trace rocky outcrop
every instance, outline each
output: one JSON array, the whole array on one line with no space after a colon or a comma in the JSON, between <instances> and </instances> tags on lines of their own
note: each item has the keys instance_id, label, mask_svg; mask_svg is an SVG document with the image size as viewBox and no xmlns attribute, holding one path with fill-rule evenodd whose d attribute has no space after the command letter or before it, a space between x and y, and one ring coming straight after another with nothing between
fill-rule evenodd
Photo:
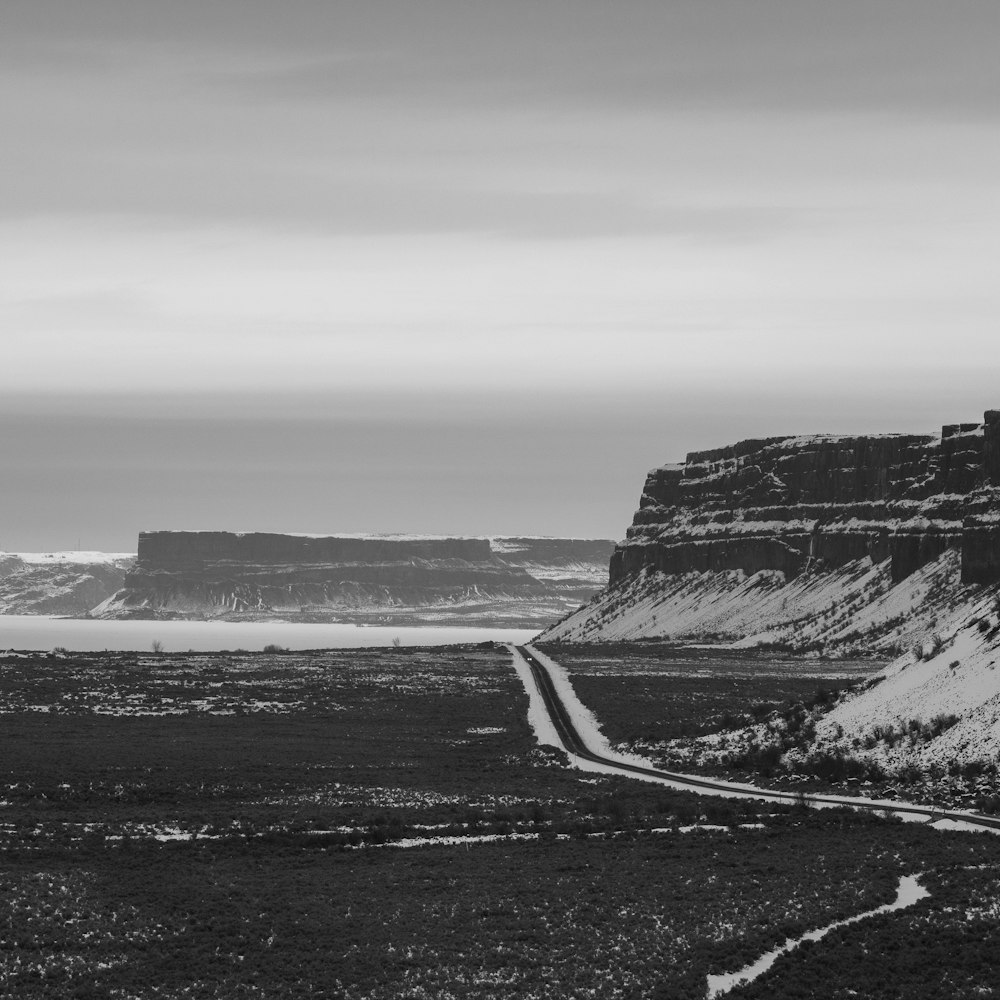
<instances>
[{"instance_id":1,"label":"rocky outcrop","mask_svg":"<svg viewBox=\"0 0 1000 1000\"><path fill-rule=\"evenodd\" d=\"M984 430L984 468L986 480L989 485L1000 487L1000 410L990 410L985 413Z\"/></svg>"},{"instance_id":2,"label":"rocky outcrop","mask_svg":"<svg viewBox=\"0 0 1000 1000\"><path fill-rule=\"evenodd\" d=\"M733 580L752 580L769 592L801 580L828 590L831 606L800 608L801 613L842 620L845 594L830 586L832 579L851 580L859 567L877 568L879 593L900 585L926 567L948 564L950 586L979 586L1000 583L1000 411L988 411L983 423L946 425L940 435L795 436L748 440L727 447L688 454L686 461L650 471L633 522L611 558L608 590L587 607L546 633L545 638L590 638L712 634L738 639L780 628L793 635L797 623L791 617L780 627L780 615L757 623L729 602ZM665 597L655 622L634 620L628 609L655 603L654 596L683 593L690 599L697 593L720 613L699 618ZM859 607L866 598L854 595Z\"/></svg>"},{"instance_id":3,"label":"rocky outcrop","mask_svg":"<svg viewBox=\"0 0 1000 1000\"><path fill-rule=\"evenodd\" d=\"M972 583L985 584L992 583L1000 579L1000 513L989 513L964 518L961 544L963 580Z\"/></svg>"},{"instance_id":4,"label":"rocky outcrop","mask_svg":"<svg viewBox=\"0 0 1000 1000\"><path fill-rule=\"evenodd\" d=\"M852 437L821 436L776 438L746 441L725 448L689 454L685 463L650 471L632 526L611 560L611 584L646 568L669 574L740 569L749 574L772 569L792 577L810 568L835 568L860 558L889 559L893 578L898 582L951 547L962 547L965 531L976 531L976 543L994 544L974 516L1000 509L1000 494L993 482L995 457L1000 438L1000 416L992 410L983 424L945 425L940 436L894 435ZM981 559L965 579L983 583L984 564Z\"/></svg>"},{"instance_id":5,"label":"rocky outcrop","mask_svg":"<svg viewBox=\"0 0 1000 1000\"><path fill-rule=\"evenodd\" d=\"M119 590L135 560L133 554L112 554L96 552L55 552L51 553L0 553L0 614L81 615Z\"/></svg>"},{"instance_id":6,"label":"rocky outcrop","mask_svg":"<svg viewBox=\"0 0 1000 1000\"><path fill-rule=\"evenodd\" d=\"M613 543L607 540L401 536L324 536L263 533L156 531L139 534L137 562L118 593L91 612L99 617L148 617L166 615L219 618L280 616L312 620L479 623L541 626L592 595L600 587Z\"/></svg>"}]
</instances>

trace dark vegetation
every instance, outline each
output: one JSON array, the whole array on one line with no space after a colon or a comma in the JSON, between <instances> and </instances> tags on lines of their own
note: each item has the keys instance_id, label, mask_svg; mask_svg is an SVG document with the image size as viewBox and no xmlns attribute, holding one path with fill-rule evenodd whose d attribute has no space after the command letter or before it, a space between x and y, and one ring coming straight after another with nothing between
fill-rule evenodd
<instances>
[{"instance_id":1,"label":"dark vegetation","mask_svg":"<svg viewBox=\"0 0 1000 1000\"><path fill-rule=\"evenodd\" d=\"M568 770L561 752L536 746L525 721L526 699L504 649L469 647L258 654L98 654L0 658L0 900L0 995L21 998L366 998L702 998L706 974L736 969L786 938L891 900L898 876L926 870L949 885L970 864L989 885L1000 859L994 837L951 835L862 814L694 796L649 784ZM972 990L989 982L953 946L961 924L954 908L977 907L970 947L985 949L1000 920L959 877L960 890L923 902L912 911L928 941L937 927L952 947L906 958ZM795 965L770 974L768 997L803 996ZM891 971L899 948L882 957Z\"/></svg>"},{"instance_id":2,"label":"dark vegetation","mask_svg":"<svg viewBox=\"0 0 1000 1000\"><path fill-rule=\"evenodd\" d=\"M583 646L540 645L571 671L573 684L582 701L595 711L611 744L639 740L654 742L701 735L741 727L794 705L815 705L832 701L838 693L867 678L875 668L870 660L822 660L747 651L738 653L649 642L645 643Z\"/></svg>"},{"instance_id":3,"label":"dark vegetation","mask_svg":"<svg viewBox=\"0 0 1000 1000\"><path fill-rule=\"evenodd\" d=\"M557 838L456 847L351 850L279 839L163 844L149 842L56 849L6 860L0 882L6 906L0 918L1 960L8 995L20 997L342 997L346 1000L433 996L493 998L704 996L706 974L739 968L789 937L892 899L898 875L935 865L951 881L955 868L987 864L995 880L996 846L991 837L950 837L850 813L805 813L774 817L763 831ZM948 949L936 945L924 956L905 953L906 974L962 975L969 986L990 983L981 960L997 927L996 913L979 918L973 964L953 949L959 920L949 907L983 905L967 880L964 891L918 904L924 940L939 926L948 931ZM893 974L902 941L888 920L877 929L885 946L872 977L840 975L857 986ZM814 981L793 963L768 977L770 996L797 996L798 983Z\"/></svg>"},{"instance_id":4,"label":"dark vegetation","mask_svg":"<svg viewBox=\"0 0 1000 1000\"><path fill-rule=\"evenodd\" d=\"M734 1000L791 1000L802 997L820 997L841 1000L862 996L890 1000L955 1000L959 998L996 996L1000 991L1000 970L997 965L996 939L1000 910L997 901L1000 890L1000 873L995 866L951 865L920 879L932 896L910 909L833 931L818 944L809 944L778 960L770 971L754 983L727 994Z\"/></svg>"},{"instance_id":5,"label":"dark vegetation","mask_svg":"<svg viewBox=\"0 0 1000 1000\"><path fill-rule=\"evenodd\" d=\"M544 811L547 817L562 816L560 801L580 793L577 778L556 767L541 784L537 779L544 757L531 749L520 688L505 651L474 649L445 651L402 649L390 651L352 650L310 654L110 654L0 659L0 702L5 736L0 775L9 823L22 815L41 822L94 824L115 834L131 824L182 823L186 830L221 827L252 830L364 829L394 816L401 831L410 823L454 823L474 808L480 823Z\"/></svg>"}]
</instances>

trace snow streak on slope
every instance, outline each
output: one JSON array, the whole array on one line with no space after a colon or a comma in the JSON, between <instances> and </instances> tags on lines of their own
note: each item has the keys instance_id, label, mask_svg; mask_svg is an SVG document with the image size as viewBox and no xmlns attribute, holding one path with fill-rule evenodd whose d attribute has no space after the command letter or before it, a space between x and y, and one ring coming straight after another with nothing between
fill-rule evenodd
<instances>
[{"instance_id":1,"label":"snow streak on slope","mask_svg":"<svg viewBox=\"0 0 1000 1000\"><path fill-rule=\"evenodd\" d=\"M89 552L0 553L0 614L82 614L111 595L121 586L127 571L135 562L134 554Z\"/></svg>"},{"instance_id":2,"label":"snow streak on slope","mask_svg":"<svg viewBox=\"0 0 1000 1000\"><path fill-rule=\"evenodd\" d=\"M782 574L770 570L749 576L739 571L674 575L643 573L601 593L593 601L542 634L542 641L613 641L658 638L724 641L738 647L769 646L834 655L873 651L897 657L886 669L884 681L845 699L817 724L815 749L877 762L893 773L912 764L922 768L1000 759L1000 586L961 584L958 551L951 549L896 584L892 582L888 562L873 565L867 558L828 573L805 573L787 582Z\"/></svg>"},{"instance_id":3,"label":"snow streak on slope","mask_svg":"<svg viewBox=\"0 0 1000 1000\"><path fill-rule=\"evenodd\" d=\"M959 606L981 589L961 585L958 552L952 549L893 586L889 561L874 564L866 557L833 571L804 573L788 581L780 571L762 571L749 576L740 570L672 575L646 571L600 593L592 601L541 634L540 641L615 641L654 638L728 641L747 646L774 644L801 650L817 649L851 651L862 649L894 654L925 636L940 616Z\"/></svg>"},{"instance_id":4,"label":"snow streak on slope","mask_svg":"<svg viewBox=\"0 0 1000 1000\"><path fill-rule=\"evenodd\" d=\"M939 621L931 638L899 657L885 672L885 680L836 706L817 726L817 744L861 755L898 767L910 763L921 767L1000 758L1000 599L994 586L977 600ZM917 727L933 724L936 719L945 719L950 727L928 741L908 737ZM896 731L901 735L890 743L882 739L869 747L864 742L877 728ZM860 749L854 744L863 741Z\"/></svg>"}]
</instances>

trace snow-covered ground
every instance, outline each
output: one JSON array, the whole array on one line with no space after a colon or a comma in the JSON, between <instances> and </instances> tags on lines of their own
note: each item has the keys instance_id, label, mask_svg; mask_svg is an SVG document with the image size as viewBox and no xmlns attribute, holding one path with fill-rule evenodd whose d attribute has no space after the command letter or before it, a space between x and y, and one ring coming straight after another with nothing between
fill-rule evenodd
<instances>
[{"instance_id":1,"label":"snow-covered ground","mask_svg":"<svg viewBox=\"0 0 1000 1000\"><path fill-rule=\"evenodd\" d=\"M872 756L890 764L947 765L953 762L1000 759L1000 601L992 588L974 601L938 621L931 637L904 653L884 671L885 680L834 707L817 725L818 742L857 753L854 741L868 736L877 727L899 731L914 721L929 725L938 717L959 717L937 737L924 741L903 736L889 746L883 741L869 751Z\"/></svg>"}]
</instances>

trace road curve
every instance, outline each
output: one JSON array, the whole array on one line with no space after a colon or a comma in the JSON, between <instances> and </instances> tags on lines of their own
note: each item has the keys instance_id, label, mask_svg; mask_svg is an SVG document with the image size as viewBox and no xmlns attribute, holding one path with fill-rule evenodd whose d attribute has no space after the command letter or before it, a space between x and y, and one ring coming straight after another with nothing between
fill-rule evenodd
<instances>
[{"instance_id":1,"label":"road curve","mask_svg":"<svg viewBox=\"0 0 1000 1000\"><path fill-rule=\"evenodd\" d=\"M832 796L742 787L697 776L688 775L622 762L600 754L589 747L575 725L568 710L557 693L550 671L539 660L529 646L516 646L516 650L528 665L547 712L566 750L572 755L612 769L626 776L639 776L665 779L675 784L690 787L692 791L702 790L742 797L750 796L770 801L801 802L831 806L848 806L852 808L913 817L926 817L930 822L945 819L1000 832L1000 819L971 813L956 812L906 804L887 803L846 796Z\"/></svg>"}]
</instances>

